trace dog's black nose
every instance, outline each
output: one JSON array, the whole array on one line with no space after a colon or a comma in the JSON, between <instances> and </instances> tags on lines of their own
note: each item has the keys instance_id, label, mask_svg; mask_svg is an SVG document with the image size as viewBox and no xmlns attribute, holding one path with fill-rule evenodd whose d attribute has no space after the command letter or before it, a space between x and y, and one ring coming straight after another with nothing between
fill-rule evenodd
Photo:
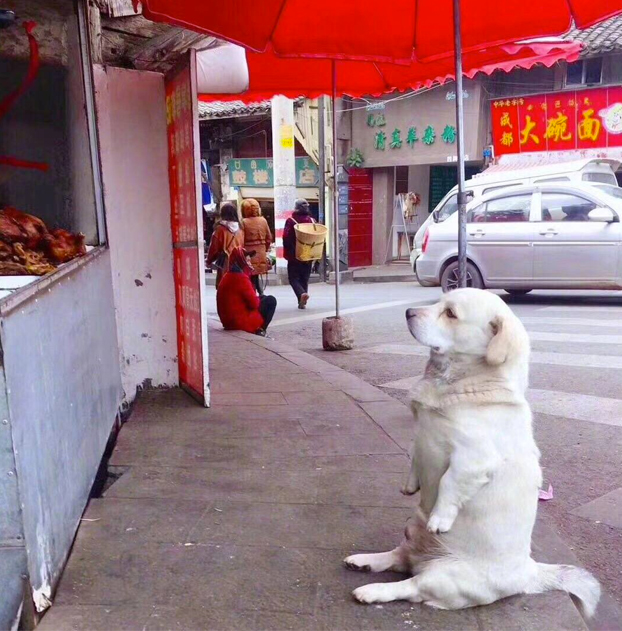
<instances>
[{"instance_id":1,"label":"dog's black nose","mask_svg":"<svg viewBox=\"0 0 622 631\"><path fill-rule=\"evenodd\" d=\"M410 308L406 310L406 319L408 320L412 318L416 317L417 311L416 309Z\"/></svg>"}]
</instances>

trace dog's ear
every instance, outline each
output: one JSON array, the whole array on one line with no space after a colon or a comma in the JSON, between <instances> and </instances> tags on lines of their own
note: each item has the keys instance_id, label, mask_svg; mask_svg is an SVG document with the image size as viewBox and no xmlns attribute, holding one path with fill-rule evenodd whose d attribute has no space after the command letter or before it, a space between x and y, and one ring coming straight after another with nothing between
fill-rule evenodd
<instances>
[{"instance_id":1,"label":"dog's ear","mask_svg":"<svg viewBox=\"0 0 622 631\"><path fill-rule=\"evenodd\" d=\"M491 365L500 365L504 363L518 358L522 355L526 355L529 351L529 338L521 322L515 315L511 313L495 317L490 323L494 335L487 348L486 359L487 363Z\"/></svg>"}]
</instances>

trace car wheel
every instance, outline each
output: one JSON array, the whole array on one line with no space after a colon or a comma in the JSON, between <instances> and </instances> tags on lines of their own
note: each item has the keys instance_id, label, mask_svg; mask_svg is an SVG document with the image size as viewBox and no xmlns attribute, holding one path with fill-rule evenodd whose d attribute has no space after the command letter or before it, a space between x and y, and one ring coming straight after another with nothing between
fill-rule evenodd
<instances>
[{"instance_id":1,"label":"car wheel","mask_svg":"<svg viewBox=\"0 0 622 631\"><path fill-rule=\"evenodd\" d=\"M448 292L458 288L459 286L459 266L458 261L454 261L446 267L441 278L441 285L443 292ZM472 263L467 262L466 274L467 278L467 287L482 289L484 288L484 283L478 269L472 264Z\"/></svg>"},{"instance_id":2,"label":"car wheel","mask_svg":"<svg viewBox=\"0 0 622 631\"><path fill-rule=\"evenodd\" d=\"M505 291L512 296L516 296L517 297L526 295L532 291L531 289L507 289L503 290Z\"/></svg>"}]
</instances>

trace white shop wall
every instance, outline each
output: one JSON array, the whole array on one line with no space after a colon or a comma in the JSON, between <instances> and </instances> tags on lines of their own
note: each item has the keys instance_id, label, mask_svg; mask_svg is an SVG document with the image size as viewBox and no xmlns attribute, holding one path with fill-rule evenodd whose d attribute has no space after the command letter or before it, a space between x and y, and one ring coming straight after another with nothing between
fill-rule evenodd
<instances>
[{"instance_id":1,"label":"white shop wall","mask_svg":"<svg viewBox=\"0 0 622 631\"><path fill-rule=\"evenodd\" d=\"M133 401L137 388L146 385L157 387L172 387L178 384L177 349L169 190L164 78L156 73L95 66L94 74L108 235L112 261L113 284L122 368L122 377L126 403Z\"/></svg>"}]
</instances>

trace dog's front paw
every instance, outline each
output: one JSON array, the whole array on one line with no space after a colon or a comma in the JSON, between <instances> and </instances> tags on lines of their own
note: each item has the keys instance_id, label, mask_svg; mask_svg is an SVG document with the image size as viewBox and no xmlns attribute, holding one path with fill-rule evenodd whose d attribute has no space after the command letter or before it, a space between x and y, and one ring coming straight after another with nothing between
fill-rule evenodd
<instances>
[{"instance_id":1,"label":"dog's front paw","mask_svg":"<svg viewBox=\"0 0 622 631\"><path fill-rule=\"evenodd\" d=\"M362 554L356 554L348 556L344 559L344 563L345 567L351 570L365 572L371 572L371 567L367 558L370 555Z\"/></svg>"},{"instance_id":2,"label":"dog's front paw","mask_svg":"<svg viewBox=\"0 0 622 631\"><path fill-rule=\"evenodd\" d=\"M453 525L458 511L453 511L450 513L449 511L445 513L440 513L434 512L431 514L427 524L427 530L430 532L435 534L448 532Z\"/></svg>"},{"instance_id":3,"label":"dog's front paw","mask_svg":"<svg viewBox=\"0 0 622 631\"><path fill-rule=\"evenodd\" d=\"M383 598L386 585L379 583L374 584L370 584L359 587L352 592L354 599L363 604L369 604L377 602L385 602L387 598Z\"/></svg>"}]
</instances>

